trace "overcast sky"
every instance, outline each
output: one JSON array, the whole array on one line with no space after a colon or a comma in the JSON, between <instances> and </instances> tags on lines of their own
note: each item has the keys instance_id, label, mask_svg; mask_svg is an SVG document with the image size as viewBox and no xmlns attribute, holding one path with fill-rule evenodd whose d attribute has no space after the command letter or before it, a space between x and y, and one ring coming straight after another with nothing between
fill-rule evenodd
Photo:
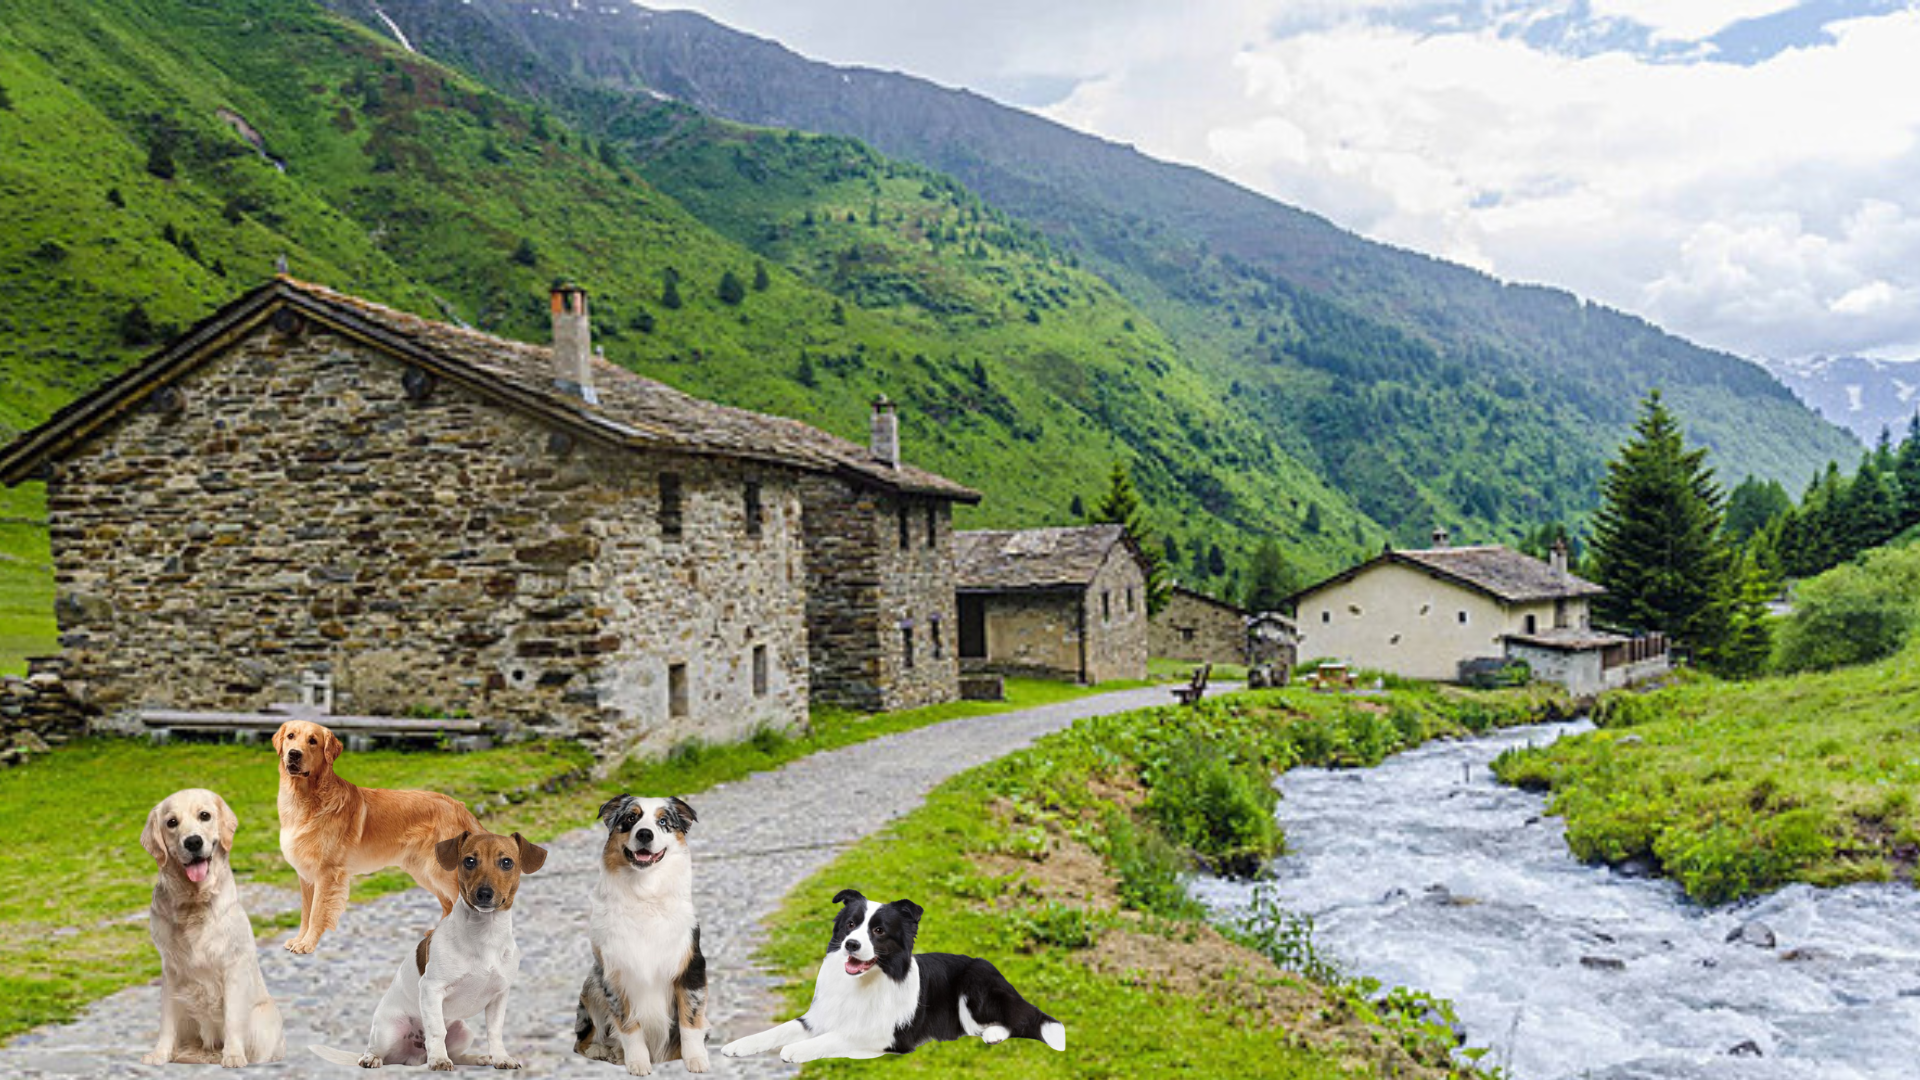
<instances>
[{"instance_id":1,"label":"overcast sky","mask_svg":"<svg viewBox=\"0 0 1920 1080\"><path fill-rule=\"evenodd\" d=\"M1369 236L1469 264L1508 279L1553 283L1650 318L1691 338L1755 357L1851 353L1920 360L1920 0L1573 0L1565 3L1259 0L658 0L649 6L690 7L819 59L899 70L969 89L1162 157L1204 167Z\"/></svg>"}]
</instances>

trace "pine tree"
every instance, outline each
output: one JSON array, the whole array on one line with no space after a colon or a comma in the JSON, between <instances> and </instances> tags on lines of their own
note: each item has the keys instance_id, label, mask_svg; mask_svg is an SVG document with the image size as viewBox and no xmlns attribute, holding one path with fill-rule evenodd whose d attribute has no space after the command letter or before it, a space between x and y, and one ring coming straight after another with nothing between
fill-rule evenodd
<instances>
[{"instance_id":1,"label":"pine tree","mask_svg":"<svg viewBox=\"0 0 1920 1080\"><path fill-rule=\"evenodd\" d=\"M517 264L529 267L535 266L537 262L537 252L531 240L523 237L511 256L511 260Z\"/></svg>"},{"instance_id":2,"label":"pine tree","mask_svg":"<svg viewBox=\"0 0 1920 1080\"><path fill-rule=\"evenodd\" d=\"M1076 492L1071 498L1069 512L1074 519L1079 520L1086 518L1086 509L1082 496Z\"/></svg>"},{"instance_id":3,"label":"pine tree","mask_svg":"<svg viewBox=\"0 0 1920 1080\"><path fill-rule=\"evenodd\" d=\"M683 300L678 289L679 273L674 267L668 266L663 272L663 284L661 296L661 302L663 306L671 310L680 309L683 305Z\"/></svg>"},{"instance_id":4,"label":"pine tree","mask_svg":"<svg viewBox=\"0 0 1920 1080\"><path fill-rule=\"evenodd\" d=\"M770 287L770 277L766 264L762 262L756 262L755 271L752 283L753 291L764 292Z\"/></svg>"},{"instance_id":5,"label":"pine tree","mask_svg":"<svg viewBox=\"0 0 1920 1080\"><path fill-rule=\"evenodd\" d=\"M4 85L0 85L0 110L11 111L13 108L13 102L9 92Z\"/></svg>"},{"instance_id":6,"label":"pine tree","mask_svg":"<svg viewBox=\"0 0 1920 1080\"><path fill-rule=\"evenodd\" d=\"M730 269L724 272L719 284L717 292L718 298L724 303L730 305L738 305L746 298L746 290L744 285L735 273Z\"/></svg>"},{"instance_id":7,"label":"pine tree","mask_svg":"<svg viewBox=\"0 0 1920 1080\"><path fill-rule=\"evenodd\" d=\"M1727 538L1734 542L1744 542L1792 509L1792 499L1778 481L1763 481L1753 476L1749 476L1729 494L1722 529Z\"/></svg>"},{"instance_id":8,"label":"pine tree","mask_svg":"<svg viewBox=\"0 0 1920 1080\"><path fill-rule=\"evenodd\" d=\"M1097 523L1120 524L1140 552L1146 571L1147 606L1149 615L1157 614L1166 604L1171 588L1163 553L1159 545L1153 544L1151 534L1145 525L1143 505L1124 464L1116 460L1110 473L1108 489L1094 509L1091 520Z\"/></svg>"},{"instance_id":9,"label":"pine tree","mask_svg":"<svg viewBox=\"0 0 1920 1080\"><path fill-rule=\"evenodd\" d=\"M1645 401L1633 436L1610 462L1602 488L1603 505L1594 518L1593 576L1609 592L1597 602L1601 616L1614 624L1638 630L1660 630L1705 657L1725 645L1729 627L1730 552L1719 537L1724 500L1701 448L1688 449L1679 425L1655 390Z\"/></svg>"},{"instance_id":10,"label":"pine tree","mask_svg":"<svg viewBox=\"0 0 1920 1080\"><path fill-rule=\"evenodd\" d=\"M1317 503L1310 503L1305 513L1302 524L1303 531L1310 535L1316 535L1321 532L1323 526L1320 507Z\"/></svg>"},{"instance_id":11,"label":"pine tree","mask_svg":"<svg viewBox=\"0 0 1920 1080\"><path fill-rule=\"evenodd\" d=\"M1894 475L1900 484L1902 495L1901 529L1920 523L1920 413L1916 413L1909 426L1907 434L1895 454Z\"/></svg>"},{"instance_id":12,"label":"pine tree","mask_svg":"<svg viewBox=\"0 0 1920 1080\"><path fill-rule=\"evenodd\" d=\"M1253 557L1243 606L1252 612L1279 611L1288 599L1298 590L1296 576L1274 540L1269 537L1260 544Z\"/></svg>"},{"instance_id":13,"label":"pine tree","mask_svg":"<svg viewBox=\"0 0 1920 1080\"><path fill-rule=\"evenodd\" d=\"M1745 679L1762 675L1767 668L1773 649L1772 620L1767 604L1778 592L1779 583L1757 559L1753 551L1730 562L1727 593L1731 599L1728 631L1722 644L1702 657L1702 662L1723 677Z\"/></svg>"}]
</instances>

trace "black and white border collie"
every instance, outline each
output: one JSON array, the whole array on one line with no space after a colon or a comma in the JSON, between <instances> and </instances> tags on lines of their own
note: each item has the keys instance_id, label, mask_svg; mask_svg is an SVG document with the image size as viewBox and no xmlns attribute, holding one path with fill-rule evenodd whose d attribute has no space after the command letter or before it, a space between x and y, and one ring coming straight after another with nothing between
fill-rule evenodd
<instances>
[{"instance_id":1,"label":"black and white border collie","mask_svg":"<svg viewBox=\"0 0 1920 1080\"><path fill-rule=\"evenodd\" d=\"M796 1063L831 1057L866 1058L907 1053L926 1043L977 1035L989 1046L1013 1037L1039 1040L1056 1050L1065 1050L1065 1026L1026 1001L989 961L952 954L913 954L912 947L923 909L908 899L884 904L868 900L855 890L843 890L833 898L841 906L809 1009L799 1018L723 1046L723 1056L741 1057L779 1048L782 1061Z\"/></svg>"}]
</instances>

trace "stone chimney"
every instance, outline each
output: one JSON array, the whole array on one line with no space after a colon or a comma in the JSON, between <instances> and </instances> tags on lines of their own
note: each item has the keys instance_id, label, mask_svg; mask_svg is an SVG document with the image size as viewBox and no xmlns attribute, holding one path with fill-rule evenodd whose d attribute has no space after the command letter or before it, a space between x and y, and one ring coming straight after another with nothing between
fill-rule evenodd
<instances>
[{"instance_id":1,"label":"stone chimney","mask_svg":"<svg viewBox=\"0 0 1920 1080\"><path fill-rule=\"evenodd\" d=\"M871 420L870 450L873 459L892 468L898 468L901 462L897 416L894 404L883 394L874 399Z\"/></svg>"},{"instance_id":2,"label":"stone chimney","mask_svg":"<svg viewBox=\"0 0 1920 1080\"><path fill-rule=\"evenodd\" d=\"M554 357L554 383L561 391L593 404L599 403L592 378L592 356L590 322L586 291L575 285L563 283L554 287L551 294L552 346Z\"/></svg>"},{"instance_id":3,"label":"stone chimney","mask_svg":"<svg viewBox=\"0 0 1920 1080\"><path fill-rule=\"evenodd\" d=\"M1450 547L1450 533L1443 525L1434 529L1432 535L1432 546L1437 549Z\"/></svg>"},{"instance_id":4,"label":"stone chimney","mask_svg":"<svg viewBox=\"0 0 1920 1080\"><path fill-rule=\"evenodd\" d=\"M1556 539L1551 546L1549 554L1549 563L1552 570L1559 574L1569 574L1569 552L1567 543L1562 539Z\"/></svg>"}]
</instances>

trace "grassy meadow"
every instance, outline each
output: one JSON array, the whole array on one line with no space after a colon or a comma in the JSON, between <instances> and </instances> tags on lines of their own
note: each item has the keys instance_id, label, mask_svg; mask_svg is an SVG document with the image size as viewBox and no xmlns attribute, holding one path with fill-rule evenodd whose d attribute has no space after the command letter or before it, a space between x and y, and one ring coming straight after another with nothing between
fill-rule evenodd
<instances>
[{"instance_id":1,"label":"grassy meadow","mask_svg":"<svg viewBox=\"0 0 1920 1080\"><path fill-rule=\"evenodd\" d=\"M278 853L276 796L278 780L270 747L209 743L149 744L143 741L97 738L62 747L0 774L0 834L9 838L10 879L34 882L34 888L0 890L0 1040L44 1023L68 1019L90 1000L159 975L159 961L148 938L145 909L155 869L137 841L149 808L176 789L205 786L223 794L240 819L233 865L240 881L294 887L298 881ZM576 783L549 794L542 787L591 763L583 749L567 743L528 743L468 754L383 750L343 755L339 773L361 786L432 788L469 802L515 792L513 805L480 816L487 827L544 839L591 823L602 801L619 792L688 795L816 752L946 720L1057 702L1130 685L1117 683L1093 688L1039 680L1009 680L1006 702L960 702L883 715L818 710L806 731L790 735L767 731L734 745L683 744L662 760L629 762L603 781ZM361 900L413 887L404 873L389 871L354 880L353 899ZM263 933L297 925L297 916L255 918Z\"/></svg>"},{"instance_id":2,"label":"grassy meadow","mask_svg":"<svg viewBox=\"0 0 1920 1080\"><path fill-rule=\"evenodd\" d=\"M15 489L0 488L0 675L25 673L27 657L54 652L57 646L53 613L54 590L42 488L38 484Z\"/></svg>"},{"instance_id":3,"label":"grassy meadow","mask_svg":"<svg viewBox=\"0 0 1920 1080\"><path fill-rule=\"evenodd\" d=\"M1547 747L1511 752L1496 762L1496 773L1508 783L1551 791L1550 811L1567 819L1569 845L1582 859L1611 862L1651 858L1700 902L1724 902L1796 882L1827 885L1864 881L1912 880L1920 849L1920 811L1914 797L1920 774L1920 646L1912 643L1890 658L1863 666L1737 683L1700 679L1647 694L1621 694L1605 697L1595 717L1603 729Z\"/></svg>"},{"instance_id":4,"label":"grassy meadow","mask_svg":"<svg viewBox=\"0 0 1920 1080\"><path fill-rule=\"evenodd\" d=\"M1198 861L1213 865L1281 850L1270 776L1298 764L1367 765L1421 741L1560 715L1566 702L1542 691L1464 692L1426 688L1363 697L1284 690L1221 695L1191 710L1163 707L1089 720L936 787L924 806L852 848L791 892L773 924L766 960L786 978L787 1016L806 1007L840 888L857 888L873 899L911 898L927 909L915 949L988 956L1028 998L1068 1026L1067 1054L1021 1039L990 1048L972 1040L929 1047L888 1062L828 1061L807 1065L807 1076L917 1075L1040 1078L1152 1074L1296 1078L1469 1076L1452 1059L1445 1003L1406 992L1381 1003L1374 987L1347 979L1313 955L1301 922L1271 911L1259 924L1219 932L1178 881Z\"/></svg>"}]
</instances>

